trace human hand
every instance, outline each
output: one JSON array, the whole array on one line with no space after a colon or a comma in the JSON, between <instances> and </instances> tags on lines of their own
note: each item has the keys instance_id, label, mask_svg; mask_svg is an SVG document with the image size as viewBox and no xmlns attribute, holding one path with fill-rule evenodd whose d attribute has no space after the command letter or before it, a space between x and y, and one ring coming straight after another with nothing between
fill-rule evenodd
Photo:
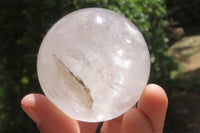
<instances>
[{"instance_id":1,"label":"human hand","mask_svg":"<svg viewBox=\"0 0 200 133\"><path fill-rule=\"evenodd\" d=\"M153 84L151 84L146 86L137 105L137 108L133 107L127 112L123 115L115 119L104 122L101 129L101 133L162 133L163 129L164 123L168 102L167 96L164 90L160 86ZM44 96L40 94L29 94L22 99L21 103L24 110L29 116L37 125L41 133L95 133L96 129L97 129L98 123L88 123L75 120L71 118L65 114L61 111L54 105Z\"/></svg>"}]
</instances>

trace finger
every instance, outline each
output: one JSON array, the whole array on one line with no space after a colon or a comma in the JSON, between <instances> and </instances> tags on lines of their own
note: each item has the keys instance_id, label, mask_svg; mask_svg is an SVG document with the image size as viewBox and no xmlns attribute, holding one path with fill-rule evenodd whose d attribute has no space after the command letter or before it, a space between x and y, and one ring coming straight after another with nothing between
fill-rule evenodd
<instances>
[{"instance_id":1,"label":"finger","mask_svg":"<svg viewBox=\"0 0 200 133\"><path fill-rule=\"evenodd\" d=\"M151 123L152 127L154 133L162 133L163 129L164 123L165 118L168 104L168 101L167 96L164 90L159 86L154 84L150 84L145 88L143 93L139 101L138 106L138 110L139 110L144 113L144 115L148 118Z\"/></svg>"},{"instance_id":2,"label":"finger","mask_svg":"<svg viewBox=\"0 0 200 133\"><path fill-rule=\"evenodd\" d=\"M122 123L123 115L120 116L112 120L107 121L103 123L101 130L101 133L122 133Z\"/></svg>"},{"instance_id":3,"label":"finger","mask_svg":"<svg viewBox=\"0 0 200 133\"><path fill-rule=\"evenodd\" d=\"M124 115L122 115L112 120L107 121L103 123L101 130L101 133L122 133L123 127L122 126L122 122ZM135 105L131 108L135 109L136 107L136 105Z\"/></svg>"},{"instance_id":4,"label":"finger","mask_svg":"<svg viewBox=\"0 0 200 133\"><path fill-rule=\"evenodd\" d=\"M131 109L125 114L123 118L123 122L122 127L123 133L153 133L152 129L151 124L147 117L140 111L137 109L133 108Z\"/></svg>"},{"instance_id":5,"label":"finger","mask_svg":"<svg viewBox=\"0 0 200 133\"><path fill-rule=\"evenodd\" d=\"M98 123L89 123L80 121L78 122L79 124L81 133L95 133L97 129Z\"/></svg>"},{"instance_id":6,"label":"finger","mask_svg":"<svg viewBox=\"0 0 200 133\"><path fill-rule=\"evenodd\" d=\"M77 121L71 118L66 115L61 111L54 105L44 96L40 94L29 94L22 99L21 103L24 110L30 117L32 120L36 122L41 133L80 133L78 123Z\"/></svg>"}]
</instances>

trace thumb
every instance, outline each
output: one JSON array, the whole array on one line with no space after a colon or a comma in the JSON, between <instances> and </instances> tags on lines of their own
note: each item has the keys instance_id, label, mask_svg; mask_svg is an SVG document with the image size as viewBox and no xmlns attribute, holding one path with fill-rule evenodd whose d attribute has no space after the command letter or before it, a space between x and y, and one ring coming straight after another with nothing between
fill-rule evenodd
<instances>
[{"instance_id":1,"label":"thumb","mask_svg":"<svg viewBox=\"0 0 200 133\"><path fill-rule=\"evenodd\" d=\"M80 133L78 123L77 121L71 118L66 115L61 111L47 99L44 95L38 94L29 94L23 98L21 102L23 110L27 113L32 120L37 123L39 129L41 133L56 133L54 132L61 133Z\"/></svg>"}]
</instances>

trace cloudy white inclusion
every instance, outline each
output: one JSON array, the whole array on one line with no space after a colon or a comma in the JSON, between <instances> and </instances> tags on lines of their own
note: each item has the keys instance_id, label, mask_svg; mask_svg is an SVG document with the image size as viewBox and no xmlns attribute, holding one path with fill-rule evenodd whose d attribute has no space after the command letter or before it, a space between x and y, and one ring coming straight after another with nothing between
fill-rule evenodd
<instances>
[{"instance_id":1,"label":"cloudy white inclusion","mask_svg":"<svg viewBox=\"0 0 200 133\"><path fill-rule=\"evenodd\" d=\"M123 59L117 56L113 58L114 63L118 66L125 69L129 68L131 64L130 60L126 59Z\"/></svg>"},{"instance_id":2,"label":"cloudy white inclusion","mask_svg":"<svg viewBox=\"0 0 200 133\"><path fill-rule=\"evenodd\" d=\"M121 56L122 56L124 52L122 49L120 49L116 52Z\"/></svg>"},{"instance_id":3,"label":"cloudy white inclusion","mask_svg":"<svg viewBox=\"0 0 200 133\"><path fill-rule=\"evenodd\" d=\"M124 74L125 73L120 73L120 79L118 83L122 85L124 82L124 77L125 79Z\"/></svg>"},{"instance_id":4,"label":"cloudy white inclusion","mask_svg":"<svg viewBox=\"0 0 200 133\"><path fill-rule=\"evenodd\" d=\"M125 69L129 68L131 64L130 60L127 59L123 59L122 57L123 56L124 52L122 49L118 49L120 50L117 50L117 54L120 55L118 56L115 56L113 59L114 63L118 66ZM120 58L119 56L120 56L121 56Z\"/></svg>"},{"instance_id":5,"label":"cloudy white inclusion","mask_svg":"<svg viewBox=\"0 0 200 133\"><path fill-rule=\"evenodd\" d=\"M132 27L129 23L125 22L125 24L128 29L129 30L130 30L133 35L137 35L138 33L138 31Z\"/></svg>"},{"instance_id":6,"label":"cloudy white inclusion","mask_svg":"<svg viewBox=\"0 0 200 133\"><path fill-rule=\"evenodd\" d=\"M98 17L97 15L96 20L98 24L102 24L103 22L103 18L99 16Z\"/></svg>"},{"instance_id":7,"label":"cloudy white inclusion","mask_svg":"<svg viewBox=\"0 0 200 133\"><path fill-rule=\"evenodd\" d=\"M131 40L129 39L125 39L125 40L129 45L131 42Z\"/></svg>"}]
</instances>

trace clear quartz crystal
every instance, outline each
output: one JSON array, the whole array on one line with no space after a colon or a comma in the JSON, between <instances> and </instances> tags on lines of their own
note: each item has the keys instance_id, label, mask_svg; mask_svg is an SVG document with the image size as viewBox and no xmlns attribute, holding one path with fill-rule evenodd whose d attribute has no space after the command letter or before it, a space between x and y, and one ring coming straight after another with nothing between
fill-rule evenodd
<instances>
[{"instance_id":1,"label":"clear quartz crystal","mask_svg":"<svg viewBox=\"0 0 200 133\"><path fill-rule=\"evenodd\" d=\"M150 68L150 61L149 52L145 41L142 35L133 23L124 17L110 10L98 8L88 8L86 9L79 10L65 16L61 19L49 30L42 43L39 51L37 65L38 75L41 86L46 96L62 111L72 118L83 121L92 122L106 121L117 117L129 110L138 100L148 80Z\"/></svg>"}]
</instances>

